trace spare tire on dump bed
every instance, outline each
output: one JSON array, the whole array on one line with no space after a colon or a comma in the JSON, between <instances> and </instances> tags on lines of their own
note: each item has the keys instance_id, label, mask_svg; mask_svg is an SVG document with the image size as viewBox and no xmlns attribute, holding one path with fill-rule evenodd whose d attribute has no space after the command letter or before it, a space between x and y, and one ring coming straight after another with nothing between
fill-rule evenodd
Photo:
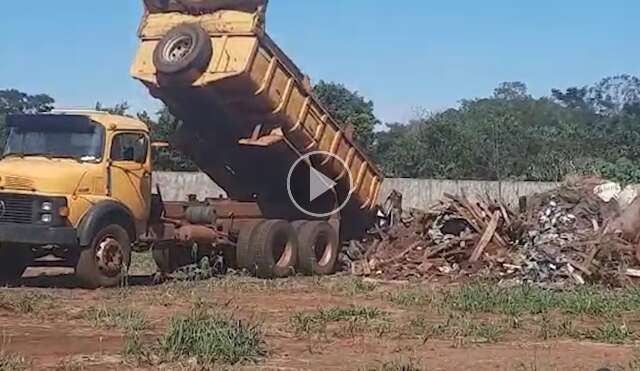
<instances>
[{"instance_id":1,"label":"spare tire on dump bed","mask_svg":"<svg viewBox=\"0 0 640 371\"><path fill-rule=\"evenodd\" d=\"M144 0L145 6L148 11L152 13L165 12L178 12L200 14L203 12L214 12L218 10L234 10L248 12L254 12L267 5L268 0L178 0Z\"/></svg>"},{"instance_id":2,"label":"spare tire on dump bed","mask_svg":"<svg viewBox=\"0 0 640 371\"><path fill-rule=\"evenodd\" d=\"M157 71L159 81L166 81L187 83L191 83L201 76L207 68L211 60L213 52L212 42L208 34L200 25L186 23L177 26L172 29L163 37L154 50L153 61Z\"/></svg>"}]
</instances>

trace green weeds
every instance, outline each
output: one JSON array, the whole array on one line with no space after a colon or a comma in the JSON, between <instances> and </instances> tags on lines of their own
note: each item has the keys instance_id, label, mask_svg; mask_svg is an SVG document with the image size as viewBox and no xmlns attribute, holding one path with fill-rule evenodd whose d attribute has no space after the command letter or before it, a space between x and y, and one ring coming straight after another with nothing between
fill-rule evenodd
<instances>
[{"instance_id":1,"label":"green weeds","mask_svg":"<svg viewBox=\"0 0 640 371\"><path fill-rule=\"evenodd\" d=\"M342 324L341 333L349 335L353 335L360 334L367 331L382 334L390 330L391 324L386 313L377 308L364 307L358 306L352 306L350 307L335 307L327 309L321 309L315 312L310 313L304 312L297 312L290 318L290 322L298 335L303 335L326 334L329 324Z\"/></svg>"},{"instance_id":2,"label":"green weeds","mask_svg":"<svg viewBox=\"0 0 640 371\"><path fill-rule=\"evenodd\" d=\"M148 328L149 324L144 313L139 312L127 309L117 308L109 308L104 306L97 308L91 308L84 314L84 318L88 320L96 327L111 329L116 329L130 331L139 331Z\"/></svg>"},{"instance_id":3,"label":"green weeds","mask_svg":"<svg viewBox=\"0 0 640 371\"><path fill-rule=\"evenodd\" d=\"M171 360L186 360L190 358L196 358L200 364L212 365L217 363L234 364L246 362L254 362L266 354L261 328L257 326L234 319L227 315L219 312L197 308L187 316L178 316L171 319L169 327L165 335L160 341L160 351L167 358Z\"/></svg>"}]
</instances>

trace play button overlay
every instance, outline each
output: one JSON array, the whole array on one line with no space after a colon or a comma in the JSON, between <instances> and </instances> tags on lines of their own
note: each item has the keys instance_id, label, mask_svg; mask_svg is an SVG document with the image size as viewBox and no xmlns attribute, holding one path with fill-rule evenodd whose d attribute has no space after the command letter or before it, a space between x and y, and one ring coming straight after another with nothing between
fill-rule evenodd
<instances>
[{"instance_id":1,"label":"play button overlay","mask_svg":"<svg viewBox=\"0 0 640 371\"><path fill-rule=\"evenodd\" d=\"M351 172L342 159L328 152L316 151L307 154L298 159L290 168L287 179L287 190L291 201L296 208L308 216L316 218L324 218L329 217L339 212L348 204L353 188L353 180ZM321 170L331 168L336 177L343 173L341 182L334 180L329 176L334 175Z\"/></svg>"},{"instance_id":2,"label":"play button overlay","mask_svg":"<svg viewBox=\"0 0 640 371\"><path fill-rule=\"evenodd\" d=\"M312 202L329 191L333 190L336 185L336 183L314 168L310 168L309 191L309 202Z\"/></svg>"}]
</instances>

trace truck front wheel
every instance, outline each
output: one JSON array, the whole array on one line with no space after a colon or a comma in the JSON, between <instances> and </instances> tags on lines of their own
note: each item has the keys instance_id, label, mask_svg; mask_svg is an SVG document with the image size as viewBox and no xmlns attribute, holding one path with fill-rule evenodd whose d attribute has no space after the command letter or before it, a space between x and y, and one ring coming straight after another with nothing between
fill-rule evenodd
<instances>
[{"instance_id":1,"label":"truck front wheel","mask_svg":"<svg viewBox=\"0 0 640 371\"><path fill-rule=\"evenodd\" d=\"M120 225L114 224L101 228L92 240L90 246L82 249L75 269L76 275L84 286L88 288L109 287L116 286L121 283L126 276L129 267L131 255L131 242L127 231Z\"/></svg>"},{"instance_id":2,"label":"truck front wheel","mask_svg":"<svg viewBox=\"0 0 640 371\"><path fill-rule=\"evenodd\" d=\"M21 277L33 259L33 255L32 251L29 247L14 245L4 245L0 247L0 283L7 283L16 281L21 278Z\"/></svg>"}]
</instances>

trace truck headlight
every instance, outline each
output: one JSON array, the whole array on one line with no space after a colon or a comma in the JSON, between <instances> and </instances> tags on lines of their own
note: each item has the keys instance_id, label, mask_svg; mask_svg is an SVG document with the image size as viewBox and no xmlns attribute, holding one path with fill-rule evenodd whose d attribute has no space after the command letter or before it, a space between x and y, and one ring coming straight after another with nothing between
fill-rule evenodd
<instances>
[{"instance_id":1,"label":"truck headlight","mask_svg":"<svg viewBox=\"0 0 640 371\"><path fill-rule=\"evenodd\" d=\"M52 216L52 214L42 214L41 217L41 222L46 223L51 223L53 219Z\"/></svg>"},{"instance_id":2,"label":"truck headlight","mask_svg":"<svg viewBox=\"0 0 640 371\"><path fill-rule=\"evenodd\" d=\"M46 211L52 211L53 209L53 203L48 201L44 201L46 202L42 202L41 206L41 210Z\"/></svg>"}]
</instances>

